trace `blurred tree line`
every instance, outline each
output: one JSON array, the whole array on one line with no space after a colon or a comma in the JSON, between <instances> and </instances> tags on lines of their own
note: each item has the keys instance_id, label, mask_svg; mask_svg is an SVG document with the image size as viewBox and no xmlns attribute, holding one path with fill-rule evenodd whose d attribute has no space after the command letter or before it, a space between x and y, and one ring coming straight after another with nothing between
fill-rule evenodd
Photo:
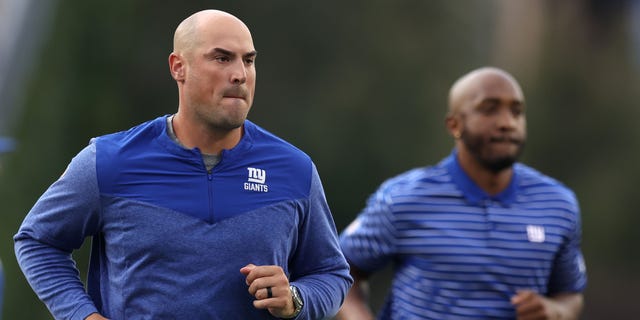
<instances>
[{"instance_id":1,"label":"blurred tree line","mask_svg":"<svg viewBox=\"0 0 640 320\"><path fill-rule=\"evenodd\" d=\"M25 215L39 196L64 170L67 163L92 137L124 129L157 116L177 111L177 89L168 71L167 58L172 49L173 32L180 21L199 9L216 8L231 12L249 25L259 54L256 99L249 118L306 151L317 164L339 231L355 217L367 198L383 180L413 167L434 164L451 151L452 143L443 126L448 89L455 79L470 70L487 64L507 69L522 83L528 106L529 141L523 161L562 181L575 190L581 202L585 253L590 277L584 319L624 319L638 309L631 300L640 288L640 257L638 253L640 216L635 211L635 183L640 176L638 138L640 51L632 45L639 42L640 32L631 15L640 9L636 2L623 0L527 1L490 0L458 1L384 0L352 1L201 1L163 2L146 0L78 1L62 0L56 5L52 26L29 81L20 116L12 127L19 148L4 159L0 190L3 209L0 227L0 254L5 270L4 319L51 319L28 285L15 262L12 237ZM385 276L381 276L373 298L377 306L385 290ZM75 254L83 273L88 256L86 247Z\"/></svg>"}]
</instances>

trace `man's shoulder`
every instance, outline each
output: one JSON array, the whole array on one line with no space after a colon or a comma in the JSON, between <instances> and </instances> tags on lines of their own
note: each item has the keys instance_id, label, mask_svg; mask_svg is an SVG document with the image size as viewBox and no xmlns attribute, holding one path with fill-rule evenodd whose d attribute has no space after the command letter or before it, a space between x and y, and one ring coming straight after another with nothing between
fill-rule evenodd
<instances>
[{"instance_id":1,"label":"man's shoulder","mask_svg":"<svg viewBox=\"0 0 640 320\"><path fill-rule=\"evenodd\" d=\"M523 163L515 163L514 166L514 170L516 174L524 180L533 183L562 186L566 187L562 182L555 178L548 175L537 169Z\"/></svg>"},{"instance_id":2,"label":"man's shoulder","mask_svg":"<svg viewBox=\"0 0 640 320\"><path fill-rule=\"evenodd\" d=\"M544 190L547 192L556 192L566 194L572 197L575 197L573 190L559 180L544 173L537 169L522 163L516 163L514 166L514 171L519 180L519 187L538 190Z\"/></svg>"},{"instance_id":3,"label":"man's shoulder","mask_svg":"<svg viewBox=\"0 0 640 320\"><path fill-rule=\"evenodd\" d=\"M451 177L446 168L440 163L438 164L412 168L388 179L381 184L381 189L390 192L397 192L401 193L405 192L409 189L421 189L424 191L429 190L435 192L439 189L445 187L451 183Z\"/></svg>"},{"instance_id":4,"label":"man's shoulder","mask_svg":"<svg viewBox=\"0 0 640 320\"><path fill-rule=\"evenodd\" d=\"M99 136L93 139L94 141L113 146L120 146L129 143L136 142L141 139L152 139L158 135L161 131L165 129L164 121L166 121L165 116L160 117L144 122L134 126L128 129L107 134Z\"/></svg>"},{"instance_id":5,"label":"man's shoulder","mask_svg":"<svg viewBox=\"0 0 640 320\"><path fill-rule=\"evenodd\" d=\"M166 150L163 146L167 142L158 143L159 139L166 128L165 122L166 118L163 116L137 125L126 130L103 135L92 139L91 142L95 147L96 161L102 168L116 168L130 162L133 159L141 159L140 155L159 154L163 152L153 152L153 150Z\"/></svg>"},{"instance_id":6,"label":"man's shoulder","mask_svg":"<svg viewBox=\"0 0 640 320\"><path fill-rule=\"evenodd\" d=\"M311 161L309 155L291 143L266 129L246 119L245 124L245 133L249 134L252 141L253 148L257 149L257 151L266 150L270 153L274 154L276 153L295 158L304 161Z\"/></svg>"}]
</instances>

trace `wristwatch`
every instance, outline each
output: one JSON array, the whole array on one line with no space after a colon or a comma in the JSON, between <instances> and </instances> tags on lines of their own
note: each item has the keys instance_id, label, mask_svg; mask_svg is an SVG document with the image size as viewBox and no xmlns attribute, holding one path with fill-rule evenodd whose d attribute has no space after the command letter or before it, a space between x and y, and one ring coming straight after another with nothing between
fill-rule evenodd
<instances>
[{"instance_id":1,"label":"wristwatch","mask_svg":"<svg viewBox=\"0 0 640 320\"><path fill-rule=\"evenodd\" d=\"M290 289L294 306L294 313L289 317L285 319L291 319L297 317L301 311L304 304L304 303L297 287L290 285Z\"/></svg>"}]
</instances>

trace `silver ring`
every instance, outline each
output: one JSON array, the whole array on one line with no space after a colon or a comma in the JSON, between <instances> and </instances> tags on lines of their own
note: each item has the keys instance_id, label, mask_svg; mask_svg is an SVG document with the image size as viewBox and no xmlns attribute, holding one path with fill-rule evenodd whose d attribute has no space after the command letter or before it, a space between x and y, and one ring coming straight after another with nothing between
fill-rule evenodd
<instances>
[{"instance_id":1,"label":"silver ring","mask_svg":"<svg viewBox=\"0 0 640 320\"><path fill-rule=\"evenodd\" d=\"M271 287L268 287L266 288L267 292L267 296L268 298L272 298L273 296Z\"/></svg>"}]
</instances>

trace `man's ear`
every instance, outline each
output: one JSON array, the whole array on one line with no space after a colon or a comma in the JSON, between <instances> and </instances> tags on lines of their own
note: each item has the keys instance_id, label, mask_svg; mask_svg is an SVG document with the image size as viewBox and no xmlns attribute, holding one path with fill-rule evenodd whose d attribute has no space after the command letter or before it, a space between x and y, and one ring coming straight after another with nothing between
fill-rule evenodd
<instances>
[{"instance_id":1,"label":"man's ear","mask_svg":"<svg viewBox=\"0 0 640 320\"><path fill-rule=\"evenodd\" d=\"M170 72L172 76L175 80L180 82L185 80L185 64L183 58L179 55L174 52L170 54L169 58L169 62Z\"/></svg>"},{"instance_id":2,"label":"man's ear","mask_svg":"<svg viewBox=\"0 0 640 320\"><path fill-rule=\"evenodd\" d=\"M462 129L460 125L460 120L455 115L451 114L445 118L445 125L447 129L448 132L456 139L460 138Z\"/></svg>"}]
</instances>

